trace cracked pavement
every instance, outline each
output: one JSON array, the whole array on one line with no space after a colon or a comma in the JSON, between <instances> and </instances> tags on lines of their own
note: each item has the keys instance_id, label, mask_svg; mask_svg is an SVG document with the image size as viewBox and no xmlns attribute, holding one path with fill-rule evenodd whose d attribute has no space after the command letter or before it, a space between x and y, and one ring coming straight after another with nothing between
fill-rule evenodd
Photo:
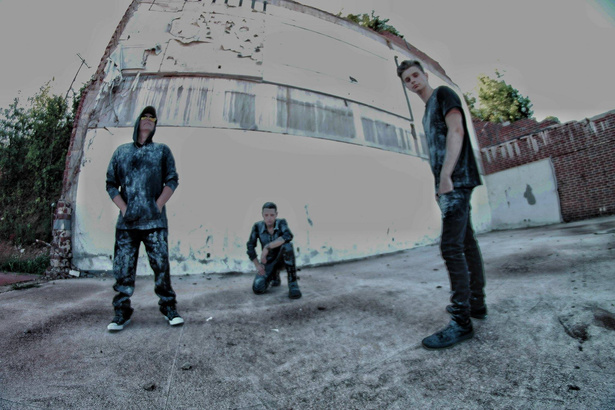
<instances>
[{"instance_id":1,"label":"cracked pavement","mask_svg":"<svg viewBox=\"0 0 615 410\"><path fill-rule=\"evenodd\" d=\"M122 332L111 334L105 328L113 316L111 304L113 279L108 276L43 282L38 287L0 292L0 409L64 408L235 409L284 409L359 408L364 409L451 408L459 409L488 408L615 408L615 283L612 263L615 256L615 216L564 224L478 235L485 262L489 316L486 320L474 320L475 338L440 352L422 349L420 340L447 324L448 279L437 244L359 261L300 269L301 300L288 299L285 275L280 286L259 297L251 292L252 274L174 276L172 280L178 296L178 308L187 323L179 328L170 328L158 310L152 277L138 277L133 302L135 310L131 324Z\"/></svg>"}]
</instances>

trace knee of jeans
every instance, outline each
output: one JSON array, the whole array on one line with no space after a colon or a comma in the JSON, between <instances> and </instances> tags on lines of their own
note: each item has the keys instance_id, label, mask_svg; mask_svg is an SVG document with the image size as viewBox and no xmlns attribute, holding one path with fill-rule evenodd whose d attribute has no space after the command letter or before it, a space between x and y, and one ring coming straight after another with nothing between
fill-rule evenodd
<instances>
[{"instance_id":1,"label":"knee of jeans","mask_svg":"<svg viewBox=\"0 0 615 410\"><path fill-rule=\"evenodd\" d=\"M286 244L282 245L283 259L286 264L294 264L295 258L294 251L293 247L291 243L284 243Z\"/></svg>"},{"instance_id":2,"label":"knee of jeans","mask_svg":"<svg viewBox=\"0 0 615 410\"><path fill-rule=\"evenodd\" d=\"M440 247L441 252L442 256L445 260L455 258L462 257L464 253L464 247L459 245L445 244L441 244Z\"/></svg>"},{"instance_id":3,"label":"knee of jeans","mask_svg":"<svg viewBox=\"0 0 615 410\"><path fill-rule=\"evenodd\" d=\"M266 281L264 277L258 277L254 280L252 289L255 294L261 294L265 293L266 289Z\"/></svg>"},{"instance_id":4,"label":"knee of jeans","mask_svg":"<svg viewBox=\"0 0 615 410\"><path fill-rule=\"evenodd\" d=\"M129 297L133 295L134 291L134 285L128 285L117 282L113 287L113 289L117 292L128 296Z\"/></svg>"}]
</instances>

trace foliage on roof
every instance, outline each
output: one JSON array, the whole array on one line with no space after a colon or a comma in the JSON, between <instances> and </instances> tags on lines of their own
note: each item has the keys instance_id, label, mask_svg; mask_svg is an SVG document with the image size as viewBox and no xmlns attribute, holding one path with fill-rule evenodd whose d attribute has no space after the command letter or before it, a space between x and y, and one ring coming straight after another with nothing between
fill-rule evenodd
<instances>
[{"instance_id":1,"label":"foliage on roof","mask_svg":"<svg viewBox=\"0 0 615 410\"><path fill-rule=\"evenodd\" d=\"M360 25L371 29L379 33L388 32L393 34L401 38L405 37L398 32L396 28L388 24L389 19L381 19L381 16L376 16L374 10L372 10L370 15L365 13L361 14L349 14L345 17L343 17L341 11L337 15L337 16L356 23Z\"/></svg>"}]
</instances>

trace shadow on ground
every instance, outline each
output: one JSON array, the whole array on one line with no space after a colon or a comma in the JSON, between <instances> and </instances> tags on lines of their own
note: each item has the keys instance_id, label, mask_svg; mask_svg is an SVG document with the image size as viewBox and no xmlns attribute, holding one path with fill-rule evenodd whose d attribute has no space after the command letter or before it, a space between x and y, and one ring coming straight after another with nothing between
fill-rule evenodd
<instances>
[{"instance_id":1,"label":"shadow on ground","mask_svg":"<svg viewBox=\"0 0 615 410\"><path fill-rule=\"evenodd\" d=\"M111 318L111 278L86 278L42 283L39 287L0 293L0 409L52 408L253 409L366 408L370 409L445 408L615 408L615 286L612 263L615 253L615 217L522 230L493 232L479 236L486 265L489 318L474 322L476 337L445 351L426 351L420 345L421 339L447 324L448 278L436 245L372 259L300 271L303 299L288 300L286 283L259 297L251 293L252 275L203 275L172 278L186 324L178 329L168 326L157 308L152 277L139 277L133 303L135 310L132 323L121 333L109 334L105 328Z\"/></svg>"}]
</instances>

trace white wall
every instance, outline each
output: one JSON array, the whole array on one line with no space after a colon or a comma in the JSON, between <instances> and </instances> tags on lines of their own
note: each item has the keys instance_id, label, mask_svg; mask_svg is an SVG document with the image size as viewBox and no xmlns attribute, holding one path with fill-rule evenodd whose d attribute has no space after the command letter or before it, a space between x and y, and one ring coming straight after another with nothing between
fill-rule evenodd
<instances>
[{"instance_id":1,"label":"white wall","mask_svg":"<svg viewBox=\"0 0 615 410\"><path fill-rule=\"evenodd\" d=\"M428 163L420 158L351 144L287 135L251 131L199 128L159 127L154 140L170 145L176 159L180 185L167 207L170 227L170 254L174 274L208 272L251 271L252 267L245 253L245 246L252 224L259 219L262 204L267 201L277 202L280 216L287 219L295 236L294 242L299 266L357 258L405 249L435 241L440 235L440 213L433 196L433 179ZM107 165L114 149L132 138L132 128L91 129L87 136L85 154L79 182L74 220L74 263L80 270L91 271L110 270L117 210L107 195L104 182ZM139 274L150 273L143 255L139 264Z\"/></svg>"},{"instance_id":2,"label":"white wall","mask_svg":"<svg viewBox=\"0 0 615 410\"><path fill-rule=\"evenodd\" d=\"M488 196L492 211L492 229L508 229L552 224L561 222L560 206L554 169L550 159L542 160L492 174L485 177L486 184L488 189Z\"/></svg>"},{"instance_id":3,"label":"white wall","mask_svg":"<svg viewBox=\"0 0 615 410\"><path fill-rule=\"evenodd\" d=\"M145 105L154 105L160 114L155 141L167 143L175 154L180 178L179 188L168 205L171 262L174 274L207 272L252 271L244 249L252 224L259 219L263 202L277 202L281 216L290 221L299 266L352 259L411 248L436 241L440 233L440 212L434 200L433 179L424 149L410 134L409 112L400 81L395 72L395 59L413 58L368 32L341 20L330 21L283 7L268 6L266 13L251 10L247 0L243 7L227 7L222 3L173 1L163 8L147 3L140 4L121 35L118 47L112 52L93 112L82 115L83 121L90 117L76 194L73 227L73 263L83 271L111 270L115 222L118 211L106 194L104 180L108 162L116 146L131 141L134 117ZM478 231L488 230L492 221L485 187L479 187L472 198L474 225ZM417 96L409 96L415 115L420 119L424 105ZM140 257L139 274L150 273L146 258ZM433 75L434 86L444 82ZM297 124L296 118L305 119L306 124Z\"/></svg>"}]
</instances>

